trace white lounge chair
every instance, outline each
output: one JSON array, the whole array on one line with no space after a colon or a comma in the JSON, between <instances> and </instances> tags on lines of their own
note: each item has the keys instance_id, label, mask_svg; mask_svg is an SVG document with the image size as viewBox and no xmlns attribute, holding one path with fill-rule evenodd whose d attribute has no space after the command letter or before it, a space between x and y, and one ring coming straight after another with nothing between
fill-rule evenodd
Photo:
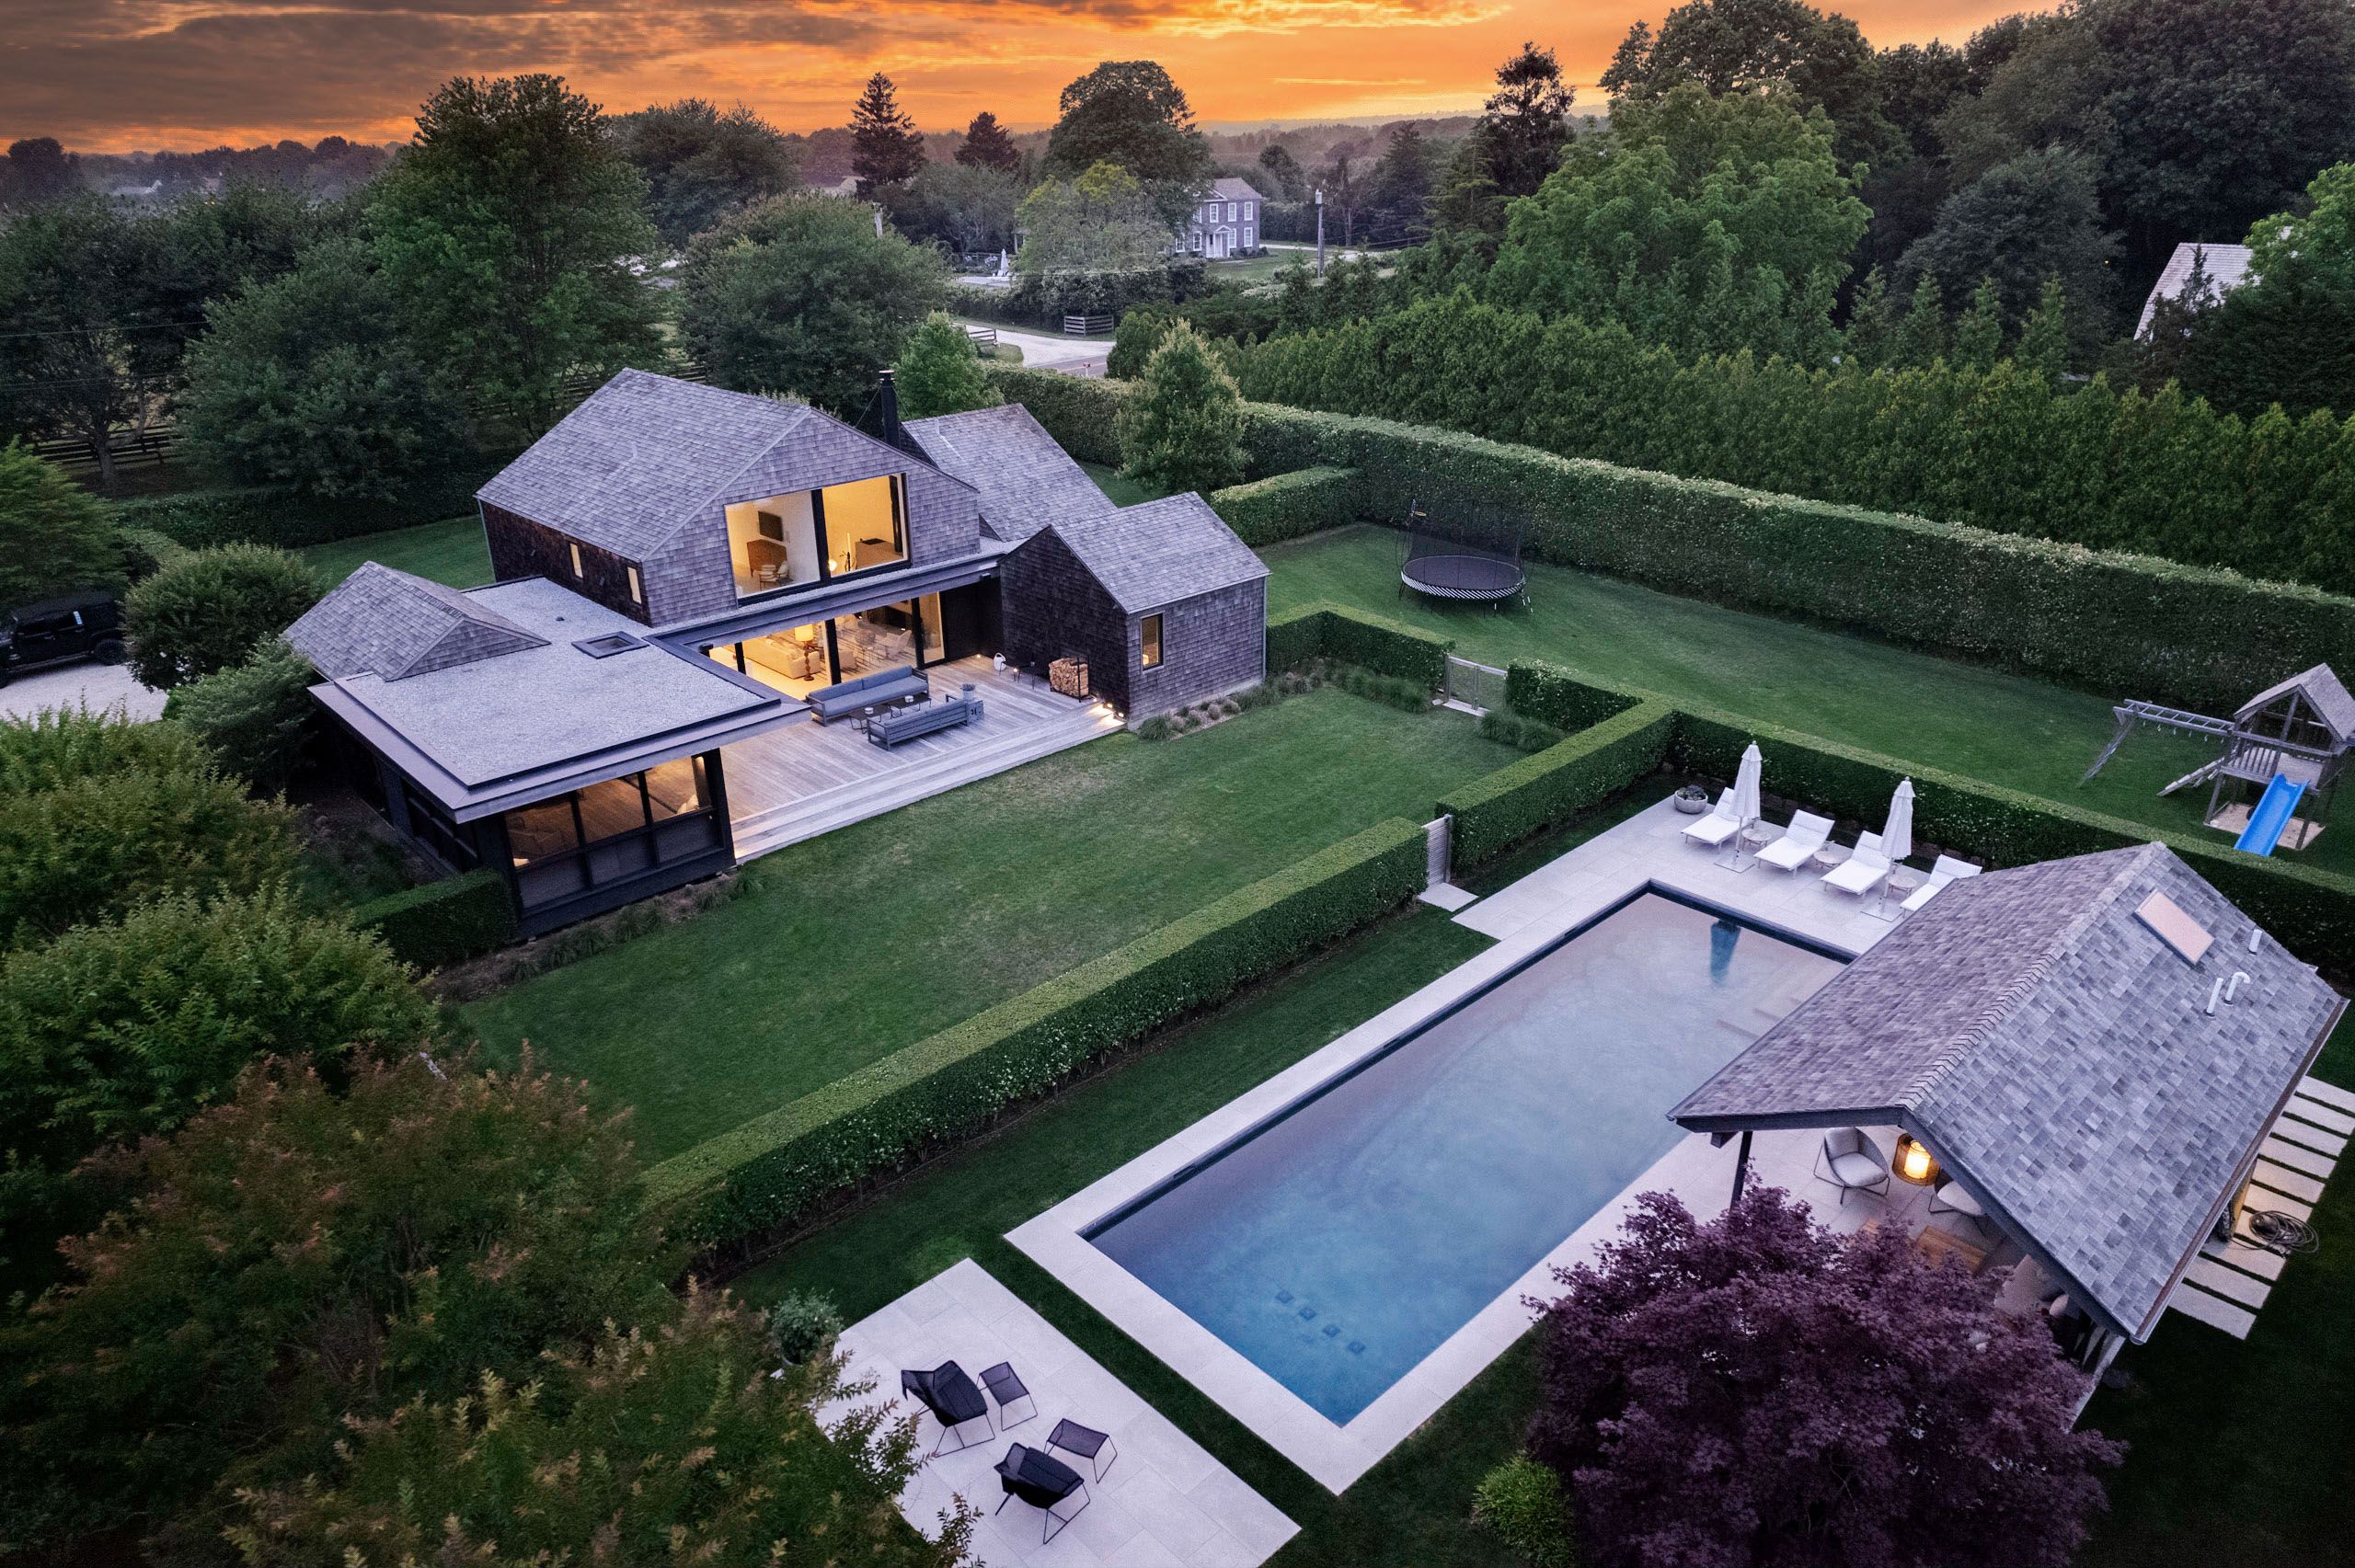
<instances>
[{"instance_id":1,"label":"white lounge chair","mask_svg":"<svg viewBox=\"0 0 2355 1568\"><path fill-rule=\"evenodd\" d=\"M1825 886L1861 898L1879 887L1890 874L1891 864L1882 851L1880 834L1867 831L1863 833L1850 857L1826 875L1823 880Z\"/></svg>"},{"instance_id":2,"label":"white lounge chair","mask_svg":"<svg viewBox=\"0 0 2355 1568\"><path fill-rule=\"evenodd\" d=\"M1901 909L1909 913L1918 910L1947 885L1956 880L1979 875L1982 868L1975 864L1941 854L1937 859L1926 881L1903 901Z\"/></svg>"},{"instance_id":3,"label":"white lounge chair","mask_svg":"<svg viewBox=\"0 0 2355 1568\"><path fill-rule=\"evenodd\" d=\"M1809 862L1826 843L1833 826L1831 819L1807 812L1798 812L1782 836L1759 853L1758 861L1782 870L1795 872Z\"/></svg>"},{"instance_id":4,"label":"white lounge chair","mask_svg":"<svg viewBox=\"0 0 2355 1568\"><path fill-rule=\"evenodd\" d=\"M1720 847L1735 835L1743 826L1735 814L1733 789L1729 788L1720 794L1712 811L1683 829L1683 838L1707 848Z\"/></svg>"},{"instance_id":5,"label":"white lounge chair","mask_svg":"<svg viewBox=\"0 0 2355 1568\"><path fill-rule=\"evenodd\" d=\"M1830 1130L1823 1139L1815 1162L1814 1176L1839 1188L1843 1207L1852 1192L1886 1196L1890 1182L1890 1167L1878 1146L1859 1127L1846 1127Z\"/></svg>"}]
</instances>

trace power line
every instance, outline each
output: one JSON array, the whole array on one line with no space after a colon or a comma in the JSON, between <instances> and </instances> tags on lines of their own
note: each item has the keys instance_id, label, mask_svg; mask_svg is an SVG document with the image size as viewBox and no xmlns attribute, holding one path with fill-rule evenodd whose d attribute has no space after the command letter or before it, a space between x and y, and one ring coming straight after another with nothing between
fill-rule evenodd
<instances>
[{"instance_id":1,"label":"power line","mask_svg":"<svg viewBox=\"0 0 2355 1568\"><path fill-rule=\"evenodd\" d=\"M173 329L205 325L201 317L189 321L144 324L133 326L105 325L83 327L6 333L0 333L0 339L76 336L100 333Z\"/></svg>"}]
</instances>

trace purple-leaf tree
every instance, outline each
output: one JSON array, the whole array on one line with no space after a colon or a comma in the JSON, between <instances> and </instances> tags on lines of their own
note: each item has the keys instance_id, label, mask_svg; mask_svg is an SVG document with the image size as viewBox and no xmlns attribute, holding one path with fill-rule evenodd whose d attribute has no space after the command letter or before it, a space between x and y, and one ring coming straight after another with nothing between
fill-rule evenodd
<instances>
[{"instance_id":1,"label":"purple-leaf tree","mask_svg":"<svg viewBox=\"0 0 2355 1568\"><path fill-rule=\"evenodd\" d=\"M2119 1461L2123 1445L2072 1426L2080 1381L2042 1323L1996 1312L1996 1280L1924 1263L1892 1229L1839 1239L1776 1188L1755 1187L1721 1217L1702 1224L1668 1195L1644 1194L1621 1239L1603 1247L1597 1264L1557 1272L1568 1291L1541 1318L1543 1399L1530 1432L1531 1452L1562 1474L1575 1508L1581 1555L1589 1563L1659 1568L1806 1568L2064 1564L2085 1536L2088 1516L2106 1504L2095 1471Z\"/></svg>"}]
</instances>

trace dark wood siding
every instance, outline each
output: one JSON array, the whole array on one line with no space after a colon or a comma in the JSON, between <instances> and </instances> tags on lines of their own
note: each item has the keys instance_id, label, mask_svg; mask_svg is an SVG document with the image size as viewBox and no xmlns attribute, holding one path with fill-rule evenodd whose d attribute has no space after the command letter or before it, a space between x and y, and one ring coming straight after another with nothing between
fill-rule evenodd
<instances>
[{"instance_id":1,"label":"dark wood siding","mask_svg":"<svg viewBox=\"0 0 2355 1568\"><path fill-rule=\"evenodd\" d=\"M1133 703L1125 706L1133 718L1168 712L1203 698L1256 683L1265 677L1265 580L1258 580L1179 601L1163 609L1163 662L1153 670L1142 669L1141 615L1129 619L1126 646Z\"/></svg>"},{"instance_id":2,"label":"dark wood siding","mask_svg":"<svg viewBox=\"0 0 2355 1568\"><path fill-rule=\"evenodd\" d=\"M1056 658L1074 653L1088 659L1092 690L1125 713L1129 708L1130 675L1133 663L1129 619L1051 529L1034 535L1005 557L1002 567L1004 639L1007 658L1026 669L1038 669Z\"/></svg>"},{"instance_id":3,"label":"dark wood siding","mask_svg":"<svg viewBox=\"0 0 2355 1568\"><path fill-rule=\"evenodd\" d=\"M560 532L487 503L479 503L495 580L539 577L569 589L613 611L644 624L652 624L648 607L632 597L629 573L637 564L599 547L571 540ZM572 568L571 550L577 544L584 575L577 577Z\"/></svg>"}]
</instances>

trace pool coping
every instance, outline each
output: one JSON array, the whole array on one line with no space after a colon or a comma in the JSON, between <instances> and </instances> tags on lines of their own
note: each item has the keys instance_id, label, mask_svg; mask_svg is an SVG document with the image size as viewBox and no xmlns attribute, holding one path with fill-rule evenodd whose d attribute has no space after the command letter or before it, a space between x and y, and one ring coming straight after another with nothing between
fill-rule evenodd
<instances>
[{"instance_id":1,"label":"pool coping","mask_svg":"<svg viewBox=\"0 0 2355 1568\"><path fill-rule=\"evenodd\" d=\"M1553 1271L1586 1260L1621 1227L1637 1194L1680 1185L1663 1177L1692 1171L1698 1134L1683 1139L1346 1425L1333 1422L1094 1246L1086 1231L1235 1141L1632 897L1654 890L1721 910L1774 933L1854 958L1892 927L1861 914L1855 900L1821 904L1812 879L1759 868L1739 875L1675 840L1672 829L1685 822L1663 801L1456 917L1477 929L1483 907L1500 901L1514 913L1511 931L1481 953L1008 1233L1016 1247L1321 1484L1337 1494L1354 1482L1516 1342L1534 1321L1523 1298L1557 1293Z\"/></svg>"}]
</instances>

